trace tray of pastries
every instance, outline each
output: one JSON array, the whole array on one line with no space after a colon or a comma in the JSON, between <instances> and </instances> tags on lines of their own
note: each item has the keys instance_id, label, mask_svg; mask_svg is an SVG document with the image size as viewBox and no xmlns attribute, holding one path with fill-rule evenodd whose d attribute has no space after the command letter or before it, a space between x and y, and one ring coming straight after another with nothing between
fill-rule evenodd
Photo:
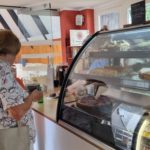
<instances>
[{"instance_id":1,"label":"tray of pastries","mask_svg":"<svg viewBox=\"0 0 150 150\"><path fill-rule=\"evenodd\" d=\"M116 66L115 67L111 67L97 68L90 71L90 74L95 75L107 76L112 77L116 77L124 75L128 73L128 68L124 67Z\"/></svg>"},{"instance_id":2,"label":"tray of pastries","mask_svg":"<svg viewBox=\"0 0 150 150\"><path fill-rule=\"evenodd\" d=\"M145 69L141 69L139 75L140 78L146 80L150 80L150 68L143 68Z\"/></svg>"},{"instance_id":3,"label":"tray of pastries","mask_svg":"<svg viewBox=\"0 0 150 150\"><path fill-rule=\"evenodd\" d=\"M108 118L110 118L112 109L112 102L109 97L101 95L101 97L100 95L97 99L93 96L88 96L81 98L83 99L78 100L76 104L77 106L78 107L83 110L93 115L98 116L104 116Z\"/></svg>"}]
</instances>

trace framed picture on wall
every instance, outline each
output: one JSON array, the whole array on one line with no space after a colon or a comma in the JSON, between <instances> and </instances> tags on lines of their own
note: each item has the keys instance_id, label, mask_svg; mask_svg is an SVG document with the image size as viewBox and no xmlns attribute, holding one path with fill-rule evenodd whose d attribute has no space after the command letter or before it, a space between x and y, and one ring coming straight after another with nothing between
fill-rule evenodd
<instances>
[{"instance_id":1,"label":"framed picture on wall","mask_svg":"<svg viewBox=\"0 0 150 150\"><path fill-rule=\"evenodd\" d=\"M78 46L82 46L84 41L87 37L89 34L89 30L70 30L70 46L73 47Z\"/></svg>"}]
</instances>

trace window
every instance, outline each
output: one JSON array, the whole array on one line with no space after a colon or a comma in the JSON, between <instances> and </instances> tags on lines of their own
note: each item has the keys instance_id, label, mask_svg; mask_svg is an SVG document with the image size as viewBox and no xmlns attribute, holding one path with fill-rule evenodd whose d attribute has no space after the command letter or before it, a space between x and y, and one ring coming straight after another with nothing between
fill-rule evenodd
<instances>
[{"instance_id":1,"label":"window","mask_svg":"<svg viewBox=\"0 0 150 150\"><path fill-rule=\"evenodd\" d=\"M108 13L110 14L105 14L100 16L100 28L104 26L105 25L107 25L109 30L118 29L119 27L119 14L117 13Z\"/></svg>"},{"instance_id":2,"label":"window","mask_svg":"<svg viewBox=\"0 0 150 150\"><path fill-rule=\"evenodd\" d=\"M50 14L43 14L39 12L39 14L24 14L18 13L18 11L17 10L9 9L10 10L4 9L0 9L0 29L7 29L11 30L18 36L20 40L23 45L35 45L40 43L38 42L42 42L43 45L48 45L52 43L52 39L56 39L60 38L60 17L58 16L50 16Z\"/></svg>"}]
</instances>

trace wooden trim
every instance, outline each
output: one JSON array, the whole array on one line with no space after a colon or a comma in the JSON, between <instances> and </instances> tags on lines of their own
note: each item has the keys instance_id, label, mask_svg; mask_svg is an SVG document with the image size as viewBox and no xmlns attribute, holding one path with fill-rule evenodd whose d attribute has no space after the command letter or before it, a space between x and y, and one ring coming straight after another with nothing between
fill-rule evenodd
<instances>
[{"instance_id":1,"label":"wooden trim","mask_svg":"<svg viewBox=\"0 0 150 150\"><path fill-rule=\"evenodd\" d=\"M53 43L55 44L51 46L51 47L47 45L43 46L35 46L31 47L27 46L22 46L20 51L16 58L16 62L15 60L16 63L20 61L19 60L23 57L20 57L27 54L36 55L34 56L41 54L42 56L43 52L45 54L53 55L54 56L53 59L54 64L60 64L62 63L63 55L62 57L62 52L61 41L58 40ZM43 56L40 57L42 58L25 58L28 63L42 63L47 64L48 62L47 63L47 58L43 58L44 54Z\"/></svg>"},{"instance_id":2,"label":"wooden trim","mask_svg":"<svg viewBox=\"0 0 150 150\"><path fill-rule=\"evenodd\" d=\"M61 41L61 38L56 38L58 39L53 39L53 41Z\"/></svg>"}]
</instances>

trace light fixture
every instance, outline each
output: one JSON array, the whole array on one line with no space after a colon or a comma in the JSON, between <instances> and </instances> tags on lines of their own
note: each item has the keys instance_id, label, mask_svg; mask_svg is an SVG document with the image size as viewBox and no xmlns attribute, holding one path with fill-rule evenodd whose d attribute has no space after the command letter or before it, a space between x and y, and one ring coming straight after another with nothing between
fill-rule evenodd
<instances>
[{"instance_id":1,"label":"light fixture","mask_svg":"<svg viewBox=\"0 0 150 150\"><path fill-rule=\"evenodd\" d=\"M25 14L36 15L40 15L38 14L42 15L47 16L45 15L52 16L59 16L59 11L57 9L53 9L51 8L51 4L49 3L45 3L43 4L42 4L30 7L23 8L17 9L18 14Z\"/></svg>"},{"instance_id":2,"label":"light fixture","mask_svg":"<svg viewBox=\"0 0 150 150\"><path fill-rule=\"evenodd\" d=\"M59 16L59 10L57 9L53 9L51 8L51 4L49 3L45 3L43 4L42 4L30 7L13 6L1 5L0 6L1 9L16 9L18 14L24 14L35 15L40 15L38 14L43 15L47 16L45 15L52 16Z\"/></svg>"}]
</instances>

